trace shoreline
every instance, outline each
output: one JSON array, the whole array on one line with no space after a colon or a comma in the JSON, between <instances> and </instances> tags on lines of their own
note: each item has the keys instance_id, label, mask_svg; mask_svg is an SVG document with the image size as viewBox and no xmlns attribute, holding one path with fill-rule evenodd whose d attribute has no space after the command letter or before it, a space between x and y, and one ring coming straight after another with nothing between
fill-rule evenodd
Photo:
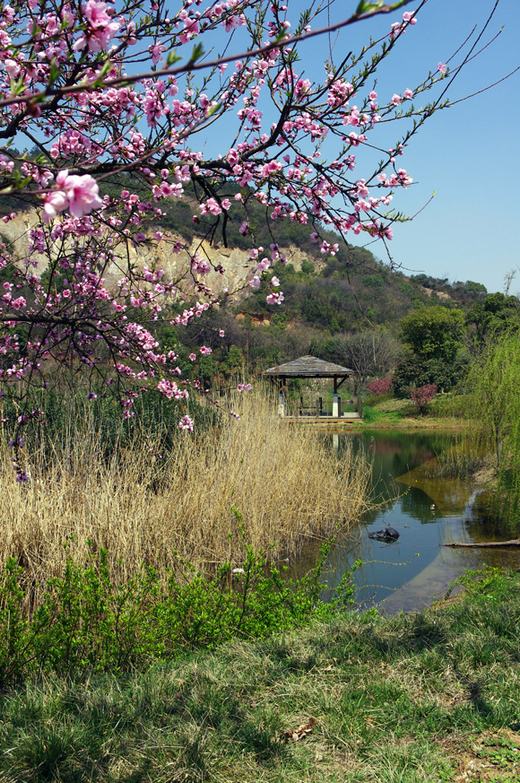
<instances>
[{"instance_id":1,"label":"shoreline","mask_svg":"<svg viewBox=\"0 0 520 783\"><path fill-rule=\"evenodd\" d=\"M462 432L468 429L469 423L460 419L448 418L408 417L395 420L384 419L380 421L350 420L343 421L339 419L327 421L326 418L322 421L315 419L306 420L305 417L286 419L290 424L302 424L329 432L341 431L343 433L376 430L392 430L396 431L417 430L438 430L458 432Z\"/></svg>"}]
</instances>

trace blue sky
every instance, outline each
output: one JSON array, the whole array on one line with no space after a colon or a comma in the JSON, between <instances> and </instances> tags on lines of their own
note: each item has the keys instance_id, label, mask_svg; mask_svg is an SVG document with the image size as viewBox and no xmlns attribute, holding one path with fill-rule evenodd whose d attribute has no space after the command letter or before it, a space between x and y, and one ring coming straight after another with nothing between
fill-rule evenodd
<instances>
[{"instance_id":1,"label":"blue sky","mask_svg":"<svg viewBox=\"0 0 520 783\"><path fill-rule=\"evenodd\" d=\"M406 269L456 280L470 279L484 283L490 291L503 290L505 273L517 268L519 274L511 287L512 294L520 292L520 240L517 232L520 225L520 72L486 93L436 115L428 121L407 151L402 163L418 183L397 199L395 205L411 214L435 192L435 199L413 222L396 226L391 248L394 258ZM492 0L429 0L417 24L402 41L382 73L381 86L392 92L415 86L413 76L445 60L470 31L474 23L484 22L493 4ZM501 0L491 28L492 33L504 28L499 40L463 72L450 91L453 98L469 93L496 80L520 64L520 0ZM389 17L383 17L343 32L337 46L350 45L350 39L358 40L388 30ZM341 2L341 13L346 15L356 4ZM383 259L383 250L374 244L372 251ZM310 56L319 56L315 45ZM309 54L302 47L302 60Z\"/></svg>"}]
</instances>

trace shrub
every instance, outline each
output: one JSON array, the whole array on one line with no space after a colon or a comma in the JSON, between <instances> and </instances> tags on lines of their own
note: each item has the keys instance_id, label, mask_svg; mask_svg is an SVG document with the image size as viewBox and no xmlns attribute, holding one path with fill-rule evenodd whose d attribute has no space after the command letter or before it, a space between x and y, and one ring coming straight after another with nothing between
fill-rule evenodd
<instances>
[{"instance_id":1,"label":"shrub","mask_svg":"<svg viewBox=\"0 0 520 783\"><path fill-rule=\"evenodd\" d=\"M464 413L471 422L481 448L484 452L493 456L494 467L499 481L499 491L497 495L502 511L518 530L520 523L519 519L520 507L520 334L516 329L509 334L505 334L495 340L474 363L468 376L468 402Z\"/></svg>"},{"instance_id":2,"label":"shrub","mask_svg":"<svg viewBox=\"0 0 520 783\"><path fill-rule=\"evenodd\" d=\"M288 578L283 571L249 548L242 566L238 569L223 563L210 577L190 568L182 579L170 571L164 573L144 564L126 581L120 582L111 570L109 553L92 551L87 561L81 564L69 558L62 574L47 581L38 604L33 606L33 586L27 570L10 558L0 573L0 624L3 630L0 640L0 688L20 681L33 671L52 671L73 676L92 671L124 672L157 661L169 660L197 648L212 648L235 637L257 638L304 624L314 617L325 619L334 611L351 603L353 595L351 572L347 571L331 604L320 601L322 565L329 549L324 546L316 566L301 578Z\"/></svg>"},{"instance_id":3,"label":"shrub","mask_svg":"<svg viewBox=\"0 0 520 783\"><path fill-rule=\"evenodd\" d=\"M371 381L367 384L367 388L371 393L375 395L380 396L387 394L391 391L393 382L391 377L385 377L381 378L377 378Z\"/></svg>"},{"instance_id":4,"label":"shrub","mask_svg":"<svg viewBox=\"0 0 520 783\"><path fill-rule=\"evenodd\" d=\"M437 393L437 386L434 384L427 384L419 387L412 388L410 392L410 398L419 413L422 414L426 413L429 405Z\"/></svg>"}]
</instances>

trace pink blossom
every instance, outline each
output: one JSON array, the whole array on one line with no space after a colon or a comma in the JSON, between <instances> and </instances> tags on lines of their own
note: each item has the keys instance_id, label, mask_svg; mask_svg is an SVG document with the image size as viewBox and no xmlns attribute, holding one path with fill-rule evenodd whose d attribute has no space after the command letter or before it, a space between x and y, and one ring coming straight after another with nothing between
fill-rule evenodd
<instances>
[{"instance_id":1,"label":"pink blossom","mask_svg":"<svg viewBox=\"0 0 520 783\"><path fill-rule=\"evenodd\" d=\"M248 284L251 288L256 289L260 288L261 283L261 279L258 275L254 275L252 279L250 280Z\"/></svg>"},{"instance_id":2,"label":"pink blossom","mask_svg":"<svg viewBox=\"0 0 520 783\"><path fill-rule=\"evenodd\" d=\"M162 52L164 51L164 47L162 43L157 43L151 46L147 49L150 53L153 64L157 64L161 58Z\"/></svg>"},{"instance_id":3,"label":"pink blossom","mask_svg":"<svg viewBox=\"0 0 520 783\"><path fill-rule=\"evenodd\" d=\"M407 23L411 25L415 25L417 23L417 19L418 18L414 17L413 12L408 11L403 13L402 18L404 23Z\"/></svg>"},{"instance_id":4,"label":"pink blossom","mask_svg":"<svg viewBox=\"0 0 520 783\"><path fill-rule=\"evenodd\" d=\"M12 79L16 79L21 71L20 66L12 58L7 58L4 62L5 68L11 80Z\"/></svg>"},{"instance_id":5,"label":"pink blossom","mask_svg":"<svg viewBox=\"0 0 520 783\"><path fill-rule=\"evenodd\" d=\"M44 197L44 213L43 218L45 223L48 223L55 218L58 213L64 210L67 206L68 202L66 194L63 191L59 190L47 193Z\"/></svg>"},{"instance_id":6,"label":"pink blossom","mask_svg":"<svg viewBox=\"0 0 520 783\"><path fill-rule=\"evenodd\" d=\"M194 427L194 423L191 417L185 414L180 420L178 424L178 428L185 431L193 432Z\"/></svg>"},{"instance_id":7,"label":"pink blossom","mask_svg":"<svg viewBox=\"0 0 520 783\"><path fill-rule=\"evenodd\" d=\"M262 165L260 173L263 178L268 178L277 173L282 169L282 164L278 161L274 160Z\"/></svg>"},{"instance_id":8,"label":"pink blossom","mask_svg":"<svg viewBox=\"0 0 520 783\"><path fill-rule=\"evenodd\" d=\"M73 48L77 51L84 49L87 44L89 51L95 52L106 50L111 39L117 32L120 26L119 22L112 20L112 18L107 12L107 3L96 0L88 0L83 10L84 15L90 28L76 42Z\"/></svg>"},{"instance_id":9,"label":"pink blossom","mask_svg":"<svg viewBox=\"0 0 520 783\"><path fill-rule=\"evenodd\" d=\"M102 29L111 23L111 18L107 11L107 4L98 0L88 0L83 10L84 15L92 28L97 29Z\"/></svg>"},{"instance_id":10,"label":"pink blossom","mask_svg":"<svg viewBox=\"0 0 520 783\"><path fill-rule=\"evenodd\" d=\"M218 202L215 198L212 197L203 202L199 206L201 214L211 214L216 216L222 213L222 209Z\"/></svg>"},{"instance_id":11,"label":"pink blossom","mask_svg":"<svg viewBox=\"0 0 520 783\"><path fill-rule=\"evenodd\" d=\"M87 174L83 175L68 175L68 172L60 172L56 181L58 186L62 186L68 202L68 209L74 217L80 218L103 205L99 195L99 188L95 179L91 176ZM67 175L63 177L60 175Z\"/></svg>"},{"instance_id":12,"label":"pink blossom","mask_svg":"<svg viewBox=\"0 0 520 783\"><path fill-rule=\"evenodd\" d=\"M174 381L167 379L161 379L157 385L157 389L168 399L173 399L180 400L187 399L188 395L187 390L179 388L178 384Z\"/></svg>"},{"instance_id":13,"label":"pink blossom","mask_svg":"<svg viewBox=\"0 0 520 783\"><path fill-rule=\"evenodd\" d=\"M266 257L265 257L261 259L261 261L257 264L256 271L260 273L261 273L267 270L271 265L271 261Z\"/></svg>"},{"instance_id":14,"label":"pink blossom","mask_svg":"<svg viewBox=\"0 0 520 783\"><path fill-rule=\"evenodd\" d=\"M201 355L203 356L207 356L211 354L212 354L212 349L208 346L202 345L199 350Z\"/></svg>"},{"instance_id":15,"label":"pink blossom","mask_svg":"<svg viewBox=\"0 0 520 783\"><path fill-rule=\"evenodd\" d=\"M195 253L191 261L191 268L193 272L203 275L205 275L209 273L211 269L210 263L205 259L198 253Z\"/></svg>"},{"instance_id":16,"label":"pink blossom","mask_svg":"<svg viewBox=\"0 0 520 783\"><path fill-rule=\"evenodd\" d=\"M439 63L437 67L438 72L444 75L446 74L448 70L448 66L444 63Z\"/></svg>"},{"instance_id":17,"label":"pink blossom","mask_svg":"<svg viewBox=\"0 0 520 783\"><path fill-rule=\"evenodd\" d=\"M197 356L195 353L191 352L188 357L191 362L195 362L197 360Z\"/></svg>"}]
</instances>

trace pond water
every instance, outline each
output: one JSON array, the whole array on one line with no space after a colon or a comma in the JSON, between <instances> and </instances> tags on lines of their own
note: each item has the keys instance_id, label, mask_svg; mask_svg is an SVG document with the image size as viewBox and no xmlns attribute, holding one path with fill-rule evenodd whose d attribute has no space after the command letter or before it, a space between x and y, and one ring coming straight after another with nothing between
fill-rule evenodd
<instances>
[{"instance_id":1,"label":"pond water","mask_svg":"<svg viewBox=\"0 0 520 783\"><path fill-rule=\"evenodd\" d=\"M480 549L443 547L443 543L500 540L513 537L492 519L489 523L479 517L475 501L480 490L468 480L440 477L436 457L449 446L453 436L440 434L377 432L368 433L332 435L333 445L340 455L343 449L352 447L356 453L365 454L371 464L371 498L376 507L369 512L358 526L337 543L328 559L325 575L329 594L347 568L356 560L362 560L362 565L354 574L357 602L361 609L376 605L385 613L420 609L445 595L452 580L468 569L490 564L520 568L520 549ZM368 533L388 526L399 530L400 538L391 544L369 539ZM309 562L309 550L303 557Z\"/></svg>"}]
</instances>

